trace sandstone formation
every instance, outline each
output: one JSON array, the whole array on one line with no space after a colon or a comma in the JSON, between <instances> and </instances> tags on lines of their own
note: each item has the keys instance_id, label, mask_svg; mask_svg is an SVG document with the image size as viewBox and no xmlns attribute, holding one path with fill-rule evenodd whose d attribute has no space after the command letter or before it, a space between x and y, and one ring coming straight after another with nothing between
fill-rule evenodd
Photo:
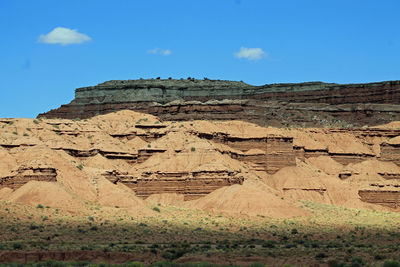
<instances>
[{"instance_id":1,"label":"sandstone formation","mask_svg":"<svg viewBox=\"0 0 400 267\"><path fill-rule=\"evenodd\" d=\"M75 98L72 102L59 108L39 115L38 117L55 118L87 118L120 110L128 109L155 115L164 120L174 121L207 119L212 120L239 120L251 122L263 126L280 126L349 127L381 124L400 119L400 81L391 81L361 84L339 84L318 82L275 84L255 86L240 82L213 80L206 79L202 80L190 79L184 80L141 79L137 80L122 80L108 81L95 86L85 87L76 89Z\"/></svg>"},{"instance_id":2,"label":"sandstone formation","mask_svg":"<svg viewBox=\"0 0 400 267\"><path fill-rule=\"evenodd\" d=\"M400 123L394 122L380 126L348 129L338 128L282 128L264 127L244 121L214 121L202 120L180 121L166 121L152 115L127 110L93 117L89 119L0 119L0 198L22 202L32 205L49 203L53 206L83 207L84 201L96 202L106 206L135 207L136 212L142 214L152 214L144 200L164 202L184 207L238 215L285 217L307 214L299 208L298 199L359 208L383 208L398 209L400 202L399 194L400 178L399 149Z\"/></svg>"}]
</instances>

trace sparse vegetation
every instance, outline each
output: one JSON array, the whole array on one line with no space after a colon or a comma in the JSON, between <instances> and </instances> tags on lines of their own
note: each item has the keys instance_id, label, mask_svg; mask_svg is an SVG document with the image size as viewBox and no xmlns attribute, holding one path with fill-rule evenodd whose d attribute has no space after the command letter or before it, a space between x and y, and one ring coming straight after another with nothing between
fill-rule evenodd
<instances>
[{"instance_id":1,"label":"sparse vegetation","mask_svg":"<svg viewBox=\"0 0 400 267\"><path fill-rule=\"evenodd\" d=\"M153 207L153 210L157 212L160 212L160 208L158 207Z\"/></svg>"}]
</instances>

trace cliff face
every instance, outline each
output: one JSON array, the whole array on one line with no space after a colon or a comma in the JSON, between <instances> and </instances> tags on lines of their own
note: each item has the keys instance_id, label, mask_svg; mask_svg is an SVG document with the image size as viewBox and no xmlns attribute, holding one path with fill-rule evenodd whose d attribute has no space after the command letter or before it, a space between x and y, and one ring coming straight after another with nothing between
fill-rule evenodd
<instances>
[{"instance_id":1,"label":"cliff face","mask_svg":"<svg viewBox=\"0 0 400 267\"><path fill-rule=\"evenodd\" d=\"M263 127L241 121L214 121L198 120L180 122L172 121L163 121L158 117L126 110L94 117L88 120L22 119L0 119L0 193L8 192L16 196L7 199L27 198L24 194L39 195L31 193L31 187L48 185L69 196L67 201L78 196L86 201L98 201L102 203L116 203L105 201L113 193L119 202L138 197L145 199L152 197L157 198L170 193L179 194L182 200L189 201L203 198L221 188L232 187L234 191L241 188L247 192L246 200L254 193L246 191L254 187L268 194L263 201L270 201L272 196L278 200L287 199L300 199L338 205L355 205L351 207L362 207L367 202L399 210L400 204L400 121L377 127L347 129L329 128L285 128ZM222 200L218 194L218 203L228 203L228 199Z\"/></svg>"},{"instance_id":2,"label":"cliff face","mask_svg":"<svg viewBox=\"0 0 400 267\"><path fill-rule=\"evenodd\" d=\"M242 120L252 122L264 126L334 126L338 127L382 124L395 120L400 120L400 81L392 81L362 84L339 84L316 82L293 84L275 84L260 86L254 86L241 82L210 80L153 80L144 80L109 81L95 86L76 89L75 99L70 103L59 108L39 115L38 117L57 118L87 118L120 110L128 109L155 115L164 120L172 120L176 121L204 119L217 120Z\"/></svg>"}]
</instances>

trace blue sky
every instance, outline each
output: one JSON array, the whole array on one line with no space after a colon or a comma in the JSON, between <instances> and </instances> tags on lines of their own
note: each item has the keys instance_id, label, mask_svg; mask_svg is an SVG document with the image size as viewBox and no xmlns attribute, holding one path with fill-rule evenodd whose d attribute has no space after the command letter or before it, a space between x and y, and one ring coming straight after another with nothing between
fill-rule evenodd
<instances>
[{"instance_id":1,"label":"blue sky","mask_svg":"<svg viewBox=\"0 0 400 267\"><path fill-rule=\"evenodd\" d=\"M69 102L74 98L74 88L92 85L111 79L130 79L160 77L186 78L186 77L239 80L258 85L270 83L314 81L345 83L369 82L400 79L400 1L338 0L294 0L290 1L246 0L167 0L130 1L126 0L35 0L1 0L0 5L0 90L0 117L34 117L40 113Z\"/></svg>"}]
</instances>

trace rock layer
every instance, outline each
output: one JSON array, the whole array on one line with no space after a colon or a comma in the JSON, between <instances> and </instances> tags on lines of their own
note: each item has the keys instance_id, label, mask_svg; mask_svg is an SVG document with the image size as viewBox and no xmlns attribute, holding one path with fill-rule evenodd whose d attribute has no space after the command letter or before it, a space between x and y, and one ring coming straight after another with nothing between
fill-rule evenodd
<instances>
[{"instance_id":1,"label":"rock layer","mask_svg":"<svg viewBox=\"0 0 400 267\"><path fill-rule=\"evenodd\" d=\"M0 119L0 189L8 194L19 195L14 199L23 199L24 194L37 195L55 188L72 198L81 196L87 201L98 201L112 206L131 205L142 201L135 196L145 199L152 195L177 193L182 200L190 201L203 198L215 191L219 192L213 198L224 192L235 192L239 195L248 197L252 192L243 192L243 188L252 188L269 193L264 196L274 200L291 199L300 199L354 207L372 206L376 204L398 209L398 188L400 184L399 148L400 122L395 122L377 127L355 128L284 128L264 127L241 121L209 121L205 120L176 122L163 121L157 117L132 111L120 111L83 120L39 119ZM39 185L48 185L46 190L32 190ZM219 204L226 207L228 197ZM212 209L207 202L203 208Z\"/></svg>"},{"instance_id":2,"label":"rock layer","mask_svg":"<svg viewBox=\"0 0 400 267\"><path fill-rule=\"evenodd\" d=\"M12 172L9 176L1 177L0 180L0 188L7 187L13 189L17 189L25 184L30 181L34 181L57 182L57 172L55 168L47 167L20 167L19 169Z\"/></svg>"},{"instance_id":3,"label":"rock layer","mask_svg":"<svg viewBox=\"0 0 400 267\"><path fill-rule=\"evenodd\" d=\"M197 120L201 119L222 120L240 120L247 121L264 126L268 125L281 126L355 126L383 124L395 120L400 120L400 81L391 81L361 84L340 84L316 82L281 84L273 84L261 86L255 86L240 82L213 80L197 80L193 79L183 80L141 80L109 81L95 86L85 87L76 89L75 98L72 102L59 108L39 115L38 117L57 118L87 118L120 110L127 109L155 115L164 120Z\"/></svg>"}]
</instances>

